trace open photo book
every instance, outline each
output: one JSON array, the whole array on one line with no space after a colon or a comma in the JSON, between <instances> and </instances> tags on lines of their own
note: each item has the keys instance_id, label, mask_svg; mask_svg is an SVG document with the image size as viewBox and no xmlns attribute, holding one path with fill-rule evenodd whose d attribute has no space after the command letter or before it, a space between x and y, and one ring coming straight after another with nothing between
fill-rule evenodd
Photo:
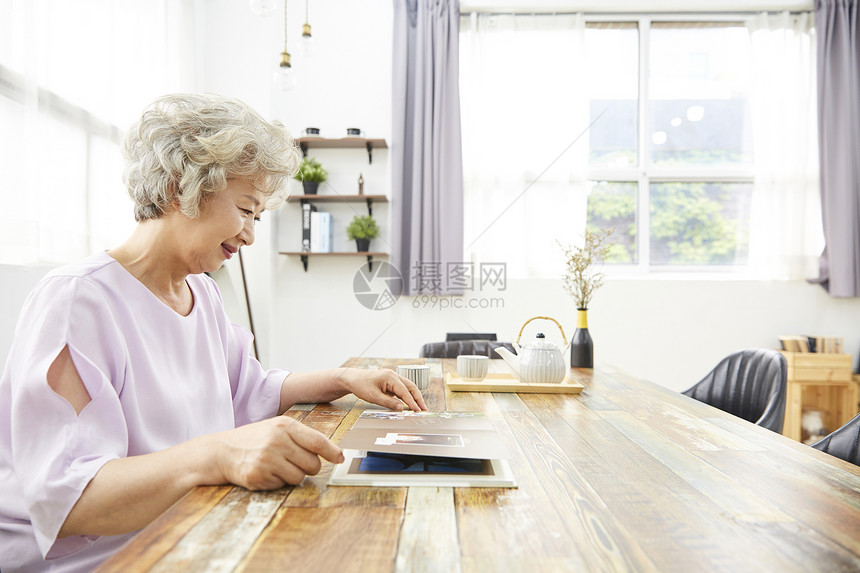
<instances>
[{"instance_id":1,"label":"open photo book","mask_svg":"<svg viewBox=\"0 0 860 573\"><path fill-rule=\"evenodd\" d=\"M345 463L335 466L329 485L480 487L517 487L507 459L507 449L501 437L487 418L481 413L467 412L402 412L370 410L363 412L353 427L338 443L344 451Z\"/></svg>"}]
</instances>

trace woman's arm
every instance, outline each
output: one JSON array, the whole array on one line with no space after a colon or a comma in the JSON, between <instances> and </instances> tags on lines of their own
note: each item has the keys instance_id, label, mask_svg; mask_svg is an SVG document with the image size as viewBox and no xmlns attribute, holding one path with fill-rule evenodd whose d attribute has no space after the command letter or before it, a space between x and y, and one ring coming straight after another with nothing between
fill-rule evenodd
<instances>
[{"instance_id":1,"label":"woman's arm","mask_svg":"<svg viewBox=\"0 0 860 573\"><path fill-rule=\"evenodd\" d=\"M195 486L232 483L253 490L275 489L288 484L298 484L308 475L317 475L321 466L320 456L333 463L342 463L343 452L321 433L290 418L281 416L222 432L206 435L156 453L112 460L105 464L90 482L65 520L58 537L73 535L115 535L138 530L149 523Z\"/></svg>"},{"instance_id":2,"label":"woman's arm","mask_svg":"<svg viewBox=\"0 0 860 573\"><path fill-rule=\"evenodd\" d=\"M315 475L321 468L320 456L334 463L343 462L343 452L322 434L288 417L277 417L230 430L202 436L159 452L111 460L103 465L86 487L61 526L58 537L73 535L115 535L137 530L149 523L195 486L232 483L254 490L279 488L287 484L299 484L306 475ZM68 348L64 348L49 368L47 378L49 386L72 405L78 415L91 399L69 355Z\"/></svg>"},{"instance_id":3,"label":"woman's arm","mask_svg":"<svg viewBox=\"0 0 860 573\"><path fill-rule=\"evenodd\" d=\"M395 410L403 410L404 404L413 411L427 410L426 405L420 391L414 383L391 370L379 369L360 369L343 367L334 369L307 373L290 373L282 383L279 413L282 413L297 403L312 403L329 402L350 393L366 401Z\"/></svg>"}]
</instances>

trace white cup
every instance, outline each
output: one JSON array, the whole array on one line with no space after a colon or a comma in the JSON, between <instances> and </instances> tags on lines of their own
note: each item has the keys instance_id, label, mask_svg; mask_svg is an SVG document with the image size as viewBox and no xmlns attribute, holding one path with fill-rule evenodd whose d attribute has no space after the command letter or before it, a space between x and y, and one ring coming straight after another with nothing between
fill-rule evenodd
<instances>
[{"instance_id":1,"label":"white cup","mask_svg":"<svg viewBox=\"0 0 860 573\"><path fill-rule=\"evenodd\" d=\"M457 357L457 371L460 377L465 381L479 381L484 379L488 372L489 359L487 356L475 355L461 355Z\"/></svg>"},{"instance_id":2,"label":"white cup","mask_svg":"<svg viewBox=\"0 0 860 573\"><path fill-rule=\"evenodd\" d=\"M412 364L410 365L397 365L396 370L399 375L412 381L418 388L422 392L428 389L430 380L428 365L420 365Z\"/></svg>"}]
</instances>

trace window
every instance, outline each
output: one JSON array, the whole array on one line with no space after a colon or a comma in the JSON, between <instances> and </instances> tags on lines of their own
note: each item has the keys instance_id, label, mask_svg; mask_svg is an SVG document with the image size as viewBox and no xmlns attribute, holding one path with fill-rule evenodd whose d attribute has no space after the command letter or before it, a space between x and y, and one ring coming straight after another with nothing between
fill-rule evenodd
<instances>
[{"instance_id":1,"label":"window","mask_svg":"<svg viewBox=\"0 0 860 573\"><path fill-rule=\"evenodd\" d=\"M748 33L743 24L674 22L656 22L649 26L598 23L588 26L585 33L589 72L588 84L597 86L590 95L589 108L593 125L590 132L589 163L591 174L602 178L592 182L588 208L588 227L615 228L615 247L609 262L651 266L740 266L748 264L748 255L753 161L747 89L750 63ZM638 69L640 60L647 71L640 84ZM645 113L639 122L640 99ZM639 207L648 209L647 219Z\"/></svg>"},{"instance_id":2,"label":"window","mask_svg":"<svg viewBox=\"0 0 860 573\"><path fill-rule=\"evenodd\" d=\"M119 145L122 135L147 103L163 93L193 88L193 1L147 0L32 0L9 3L0 24L0 169L4 175L0 190L0 224L7 238L0 245L0 264L61 264L115 245L134 227L132 207L122 185Z\"/></svg>"},{"instance_id":3,"label":"window","mask_svg":"<svg viewBox=\"0 0 860 573\"><path fill-rule=\"evenodd\" d=\"M609 261L616 271L653 272L672 270L749 273L780 257L778 241L762 239L781 223L767 212L795 191L762 191L777 170L755 152L782 144L777 129L761 129L762 108L792 109L780 121L814 126L814 81L810 73L800 94L783 93L756 80L757 66L810 70L805 59L757 63L756 27L731 15L720 21L664 21L648 17L603 22L581 15L561 24L555 15L502 16L472 14L461 24L461 92L463 120L467 253L476 258L511 258L509 277L557 277L558 257L551 257L555 242L577 243L585 228L615 228ZM801 143L805 162L791 178L801 196L815 196L814 141ZM809 27L786 14L773 28L780 31L791 24L804 47L785 53L809 54ZM787 257L811 263L819 251L814 240L805 240ZM537 34L545 44L536 50L524 39L524 29ZM505 145L526 149L517 155L503 149ZM797 98L794 107L783 105L782 98ZM795 229L796 234L813 237L814 231ZM768 279L786 275L771 269ZM586 125L582 136L564 148ZM496 122L492 135L485 123Z\"/></svg>"}]
</instances>

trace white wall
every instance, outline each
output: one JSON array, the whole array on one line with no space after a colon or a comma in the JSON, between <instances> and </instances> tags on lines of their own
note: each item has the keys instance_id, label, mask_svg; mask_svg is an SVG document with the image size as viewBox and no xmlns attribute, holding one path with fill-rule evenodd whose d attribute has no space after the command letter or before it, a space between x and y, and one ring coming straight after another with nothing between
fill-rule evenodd
<instances>
[{"instance_id":1,"label":"white wall","mask_svg":"<svg viewBox=\"0 0 860 573\"><path fill-rule=\"evenodd\" d=\"M305 370L335 366L351 355L414 357L424 342L443 340L446 331L495 331L502 339L512 340L525 320L538 314L559 318L569 337L575 325L575 306L556 280L511 280L503 292L477 292L463 299L443 299L434 306L420 298L403 298L388 311L370 311L358 303L353 294L353 278L362 258L314 258L304 273L299 259L276 254L279 246L295 248L298 244L300 218L297 204L288 204L278 214L267 214L258 229L257 244L244 252L253 314L263 363ZM598 359L677 390L697 382L724 354L748 346L774 347L780 334L813 334L845 337L846 349L856 355L860 345L860 299L840 300L829 298L820 287L800 282L669 279L661 277L610 279L594 298L588 317ZM327 137L342 137L346 127L361 127L368 137L382 137L391 142L391 2L387 0L356 2L313 0L310 19L320 50L311 62L293 61L301 82L294 92L273 92L271 81L283 40L282 14L263 20L250 12L247 2L239 0L207 0L200 20L205 29L200 41L201 89L241 97L267 117L278 118L297 135L307 126L319 127ZM365 173L365 192L390 194L388 152L376 151L371 167L363 150L313 152L331 170L331 187L320 192L352 194L358 172ZM0 266L0 358L7 354L15 319L25 294L46 270ZM239 323L247 322L237 260L233 259L219 278L232 316ZM383 235L372 247L388 251L390 205L375 206L374 213L381 219ZM304 3L291 2L291 37L298 40L304 16ZM349 206L324 206L333 213L340 232L354 213ZM440 309L440 304L478 304L491 298L499 299L494 309ZM531 335L539 329L552 333L552 325L534 326ZM348 248L344 235L335 239Z\"/></svg>"}]
</instances>

